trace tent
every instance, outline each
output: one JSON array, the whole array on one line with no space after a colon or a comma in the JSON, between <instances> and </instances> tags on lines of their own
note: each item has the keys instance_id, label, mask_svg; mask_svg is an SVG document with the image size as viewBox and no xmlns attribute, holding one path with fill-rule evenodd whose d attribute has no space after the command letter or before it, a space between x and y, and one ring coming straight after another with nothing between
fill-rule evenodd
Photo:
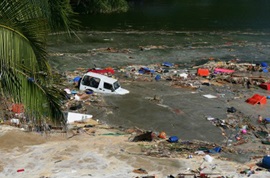
<instances>
[{"instance_id":1,"label":"tent","mask_svg":"<svg viewBox=\"0 0 270 178\"><path fill-rule=\"evenodd\" d=\"M266 104L267 102L267 101L266 97L258 94L254 94L252 97L247 99L246 102L253 105L258 104Z\"/></svg>"},{"instance_id":2,"label":"tent","mask_svg":"<svg viewBox=\"0 0 270 178\"><path fill-rule=\"evenodd\" d=\"M270 83L262 83L260 86L261 88L266 90L270 90Z\"/></svg>"}]
</instances>

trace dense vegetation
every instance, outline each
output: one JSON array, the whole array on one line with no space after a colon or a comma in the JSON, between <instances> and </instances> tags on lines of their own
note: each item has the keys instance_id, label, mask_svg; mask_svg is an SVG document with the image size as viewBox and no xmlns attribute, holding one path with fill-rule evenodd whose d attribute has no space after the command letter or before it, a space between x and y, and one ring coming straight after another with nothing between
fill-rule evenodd
<instances>
[{"instance_id":1,"label":"dense vegetation","mask_svg":"<svg viewBox=\"0 0 270 178\"><path fill-rule=\"evenodd\" d=\"M75 11L81 14L86 14L105 13L125 12L128 10L128 2L125 0L71 0L70 2L74 11Z\"/></svg>"}]
</instances>

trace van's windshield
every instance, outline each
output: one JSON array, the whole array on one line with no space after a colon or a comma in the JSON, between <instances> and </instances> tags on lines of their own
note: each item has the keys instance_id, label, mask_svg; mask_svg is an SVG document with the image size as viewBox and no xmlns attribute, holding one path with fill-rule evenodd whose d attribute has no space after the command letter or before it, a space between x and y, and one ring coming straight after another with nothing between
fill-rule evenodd
<instances>
[{"instance_id":1,"label":"van's windshield","mask_svg":"<svg viewBox=\"0 0 270 178\"><path fill-rule=\"evenodd\" d=\"M113 87L114 85L114 90L118 89L120 86L119 82L117 80L115 83L114 81Z\"/></svg>"}]
</instances>

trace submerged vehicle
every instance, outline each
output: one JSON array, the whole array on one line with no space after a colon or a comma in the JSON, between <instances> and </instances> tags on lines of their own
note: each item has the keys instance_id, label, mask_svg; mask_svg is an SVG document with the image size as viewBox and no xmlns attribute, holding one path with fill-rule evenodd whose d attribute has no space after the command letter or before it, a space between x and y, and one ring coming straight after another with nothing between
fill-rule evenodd
<instances>
[{"instance_id":1,"label":"submerged vehicle","mask_svg":"<svg viewBox=\"0 0 270 178\"><path fill-rule=\"evenodd\" d=\"M88 90L99 93L112 94L117 94L122 95L127 94L130 92L127 90L122 88L118 80L115 79L107 76L92 72L87 72L82 78L79 85L79 89L82 90Z\"/></svg>"}]
</instances>

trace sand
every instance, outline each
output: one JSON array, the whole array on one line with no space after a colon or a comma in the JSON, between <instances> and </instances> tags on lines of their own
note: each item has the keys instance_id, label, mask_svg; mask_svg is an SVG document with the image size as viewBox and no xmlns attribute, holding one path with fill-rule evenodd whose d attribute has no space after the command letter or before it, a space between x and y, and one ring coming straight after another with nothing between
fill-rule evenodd
<instances>
[{"instance_id":1,"label":"sand","mask_svg":"<svg viewBox=\"0 0 270 178\"><path fill-rule=\"evenodd\" d=\"M132 135L126 133L118 134L120 131L101 125L89 129L88 132L82 132L75 135L71 133L66 134L60 133L52 133L45 136L38 133L27 133L17 128L9 126L1 125L1 134L0 138L1 146L0 177L20 177L24 178L35 177L52 177L56 178L71 177L86 177L119 178L132 177L155 176L159 178L171 175L175 176L180 173L189 173L189 170L195 170L201 167L205 173L215 173L228 176L240 177L239 171L249 168L254 163L240 164L233 162L220 159L215 155L210 155L214 160L210 163L204 160L205 155L195 155L194 153L192 158L188 159L186 157L162 158L150 157L141 152L141 145L147 146L155 146L158 142L130 142L129 140ZM256 174L253 174L252 177L257 176L261 177L269 175L266 171L261 171ZM142 174L133 171L141 168L148 173ZM16 171L24 169L19 173Z\"/></svg>"}]
</instances>

